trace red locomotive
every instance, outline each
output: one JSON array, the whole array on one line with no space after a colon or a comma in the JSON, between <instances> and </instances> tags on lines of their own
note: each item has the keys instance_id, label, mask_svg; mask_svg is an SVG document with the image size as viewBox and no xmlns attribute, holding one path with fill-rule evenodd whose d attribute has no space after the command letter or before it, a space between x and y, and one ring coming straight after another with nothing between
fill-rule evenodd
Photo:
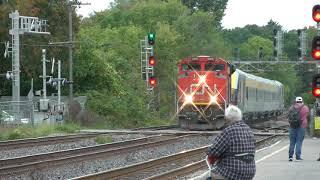
<instances>
[{"instance_id":1,"label":"red locomotive","mask_svg":"<svg viewBox=\"0 0 320 180\"><path fill-rule=\"evenodd\" d=\"M178 83L178 112L179 124L182 128L203 129L221 128L224 124L223 119L219 118L223 113L225 108L229 102L230 98L230 93L231 77L233 66L223 59L217 59L206 56L199 56L197 57L192 57L181 60L179 64Z\"/></svg>"},{"instance_id":2,"label":"red locomotive","mask_svg":"<svg viewBox=\"0 0 320 180\"><path fill-rule=\"evenodd\" d=\"M179 63L178 80L178 117L180 127L190 129L221 129L225 124L223 117L225 108L231 103L236 105L243 111L243 120L247 121L255 119L254 121L259 120L267 120L282 113L284 108L283 93L283 86L280 82L263 78L235 69L233 65L223 59L206 56L199 56L182 59Z\"/></svg>"}]
</instances>

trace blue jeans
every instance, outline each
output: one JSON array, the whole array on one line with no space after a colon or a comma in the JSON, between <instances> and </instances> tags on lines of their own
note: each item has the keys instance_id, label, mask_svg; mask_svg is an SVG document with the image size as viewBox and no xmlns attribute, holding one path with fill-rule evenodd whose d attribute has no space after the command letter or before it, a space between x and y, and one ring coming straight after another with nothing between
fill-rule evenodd
<instances>
[{"instance_id":1,"label":"blue jeans","mask_svg":"<svg viewBox=\"0 0 320 180\"><path fill-rule=\"evenodd\" d=\"M301 152L302 144L304 139L305 133L305 128L300 128L302 127L294 129L295 128L289 128L290 145L289 148L289 158L292 158L294 153L294 149L295 149L296 159L300 159L301 157Z\"/></svg>"}]
</instances>

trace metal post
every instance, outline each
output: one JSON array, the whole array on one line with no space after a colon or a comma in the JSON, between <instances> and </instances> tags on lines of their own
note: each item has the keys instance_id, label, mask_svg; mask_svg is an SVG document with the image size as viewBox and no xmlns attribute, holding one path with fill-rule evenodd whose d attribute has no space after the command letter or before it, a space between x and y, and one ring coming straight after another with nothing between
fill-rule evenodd
<instances>
[{"instance_id":1,"label":"metal post","mask_svg":"<svg viewBox=\"0 0 320 180\"><path fill-rule=\"evenodd\" d=\"M61 60L58 60L58 80L59 78L58 85L58 111L62 110L61 109L60 107L61 103Z\"/></svg>"},{"instance_id":2,"label":"metal post","mask_svg":"<svg viewBox=\"0 0 320 180\"><path fill-rule=\"evenodd\" d=\"M44 49L42 49L42 56L43 72L42 78L43 80L43 98L46 99L46 76L47 78L46 73L46 50Z\"/></svg>"},{"instance_id":3,"label":"metal post","mask_svg":"<svg viewBox=\"0 0 320 180\"><path fill-rule=\"evenodd\" d=\"M146 35L145 37L145 52L146 50L145 56L146 62L145 60L146 64L145 63L146 71L146 87L148 91L150 87L149 86L149 71L148 56L148 40Z\"/></svg>"},{"instance_id":4,"label":"metal post","mask_svg":"<svg viewBox=\"0 0 320 180\"><path fill-rule=\"evenodd\" d=\"M9 17L12 18L12 30L11 28L10 33L12 36L12 100L15 101L20 101L20 68L19 57L20 59L19 52L20 45L19 40L19 13L16 9L16 11L10 14Z\"/></svg>"},{"instance_id":5,"label":"metal post","mask_svg":"<svg viewBox=\"0 0 320 180\"><path fill-rule=\"evenodd\" d=\"M69 43L70 41L69 48L69 81L73 82L73 61L72 56L73 50L72 52L73 45L72 26L72 4L70 1L68 5L69 21ZM69 97L71 101L73 98L73 83L70 83L69 86Z\"/></svg>"}]
</instances>

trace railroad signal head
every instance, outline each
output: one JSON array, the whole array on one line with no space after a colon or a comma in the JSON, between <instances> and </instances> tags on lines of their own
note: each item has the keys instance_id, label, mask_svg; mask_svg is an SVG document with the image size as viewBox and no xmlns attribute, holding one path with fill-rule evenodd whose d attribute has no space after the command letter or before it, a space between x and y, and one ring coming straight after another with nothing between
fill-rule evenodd
<instances>
[{"instance_id":1,"label":"railroad signal head","mask_svg":"<svg viewBox=\"0 0 320 180\"><path fill-rule=\"evenodd\" d=\"M316 36L316 38L315 36L312 42L312 50L311 54L312 52L312 57L317 60L320 60L320 36Z\"/></svg>"},{"instance_id":2,"label":"railroad signal head","mask_svg":"<svg viewBox=\"0 0 320 180\"><path fill-rule=\"evenodd\" d=\"M320 74L317 74L313 76L312 87L312 92L313 96L318 97L320 97Z\"/></svg>"},{"instance_id":3,"label":"railroad signal head","mask_svg":"<svg viewBox=\"0 0 320 180\"><path fill-rule=\"evenodd\" d=\"M320 22L320 5L316 5L313 7L312 14L313 20L318 23Z\"/></svg>"},{"instance_id":4,"label":"railroad signal head","mask_svg":"<svg viewBox=\"0 0 320 180\"><path fill-rule=\"evenodd\" d=\"M154 45L155 41L155 33L148 33L148 41L149 45Z\"/></svg>"},{"instance_id":5,"label":"railroad signal head","mask_svg":"<svg viewBox=\"0 0 320 180\"><path fill-rule=\"evenodd\" d=\"M156 62L156 61L154 56L150 56L149 59L149 65L151 66L155 66Z\"/></svg>"},{"instance_id":6,"label":"railroad signal head","mask_svg":"<svg viewBox=\"0 0 320 180\"><path fill-rule=\"evenodd\" d=\"M150 77L149 80L150 87L151 86L155 87L157 83L156 78L155 77Z\"/></svg>"}]
</instances>

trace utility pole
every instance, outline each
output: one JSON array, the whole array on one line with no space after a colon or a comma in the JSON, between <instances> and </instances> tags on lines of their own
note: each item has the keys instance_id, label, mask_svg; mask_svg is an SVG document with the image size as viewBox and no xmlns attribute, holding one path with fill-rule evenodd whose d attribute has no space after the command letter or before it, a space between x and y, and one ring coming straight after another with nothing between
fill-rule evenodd
<instances>
[{"instance_id":1,"label":"utility pole","mask_svg":"<svg viewBox=\"0 0 320 180\"><path fill-rule=\"evenodd\" d=\"M73 51L73 43L70 43L69 46L69 80L72 81L73 81L73 61L72 57ZM72 28L72 5L71 1L69 1L68 6L69 22L69 42L71 42L73 41ZM73 98L73 85L71 82L69 85L69 97L71 101Z\"/></svg>"},{"instance_id":2,"label":"utility pole","mask_svg":"<svg viewBox=\"0 0 320 180\"><path fill-rule=\"evenodd\" d=\"M61 107L61 60L58 60L58 80L59 78L58 85L58 111L62 110L61 109L60 105Z\"/></svg>"},{"instance_id":3,"label":"utility pole","mask_svg":"<svg viewBox=\"0 0 320 180\"><path fill-rule=\"evenodd\" d=\"M67 0L68 11L69 21L69 57L69 81L73 82L73 40L74 42L73 36L72 19L72 7L75 6L86 5L90 5L90 3L82 3L77 0ZM69 86L69 99L72 100L73 98L73 83L70 83Z\"/></svg>"}]
</instances>

